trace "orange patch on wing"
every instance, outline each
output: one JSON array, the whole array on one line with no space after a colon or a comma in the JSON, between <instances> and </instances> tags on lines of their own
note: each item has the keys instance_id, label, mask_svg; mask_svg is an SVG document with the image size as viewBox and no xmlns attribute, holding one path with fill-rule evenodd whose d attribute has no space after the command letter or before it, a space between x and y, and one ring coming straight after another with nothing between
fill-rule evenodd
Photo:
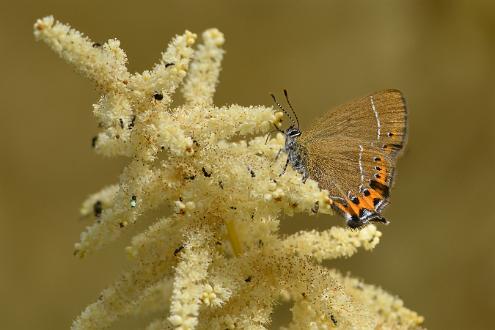
<instances>
[{"instance_id":1,"label":"orange patch on wing","mask_svg":"<svg viewBox=\"0 0 495 330\"><path fill-rule=\"evenodd\" d=\"M374 210L373 202L371 198L371 202L368 197L364 196L362 197L358 197L359 199L360 205L361 205L365 208L369 210Z\"/></svg>"},{"instance_id":2,"label":"orange patch on wing","mask_svg":"<svg viewBox=\"0 0 495 330\"><path fill-rule=\"evenodd\" d=\"M352 211L351 214L355 214L358 215L361 208L359 205L357 205L347 198L346 197L346 201Z\"/></svg>"},{"instance_id":3,"label":"orange patch on wing","mask_svg":"<svg viewBox=\"0 0 495 330\"><path fill-rule=\"evenodd\" d=\"M376 205L385 199L385 198L381 192L377 190L372 188L368 188L369 195L368 196L364 196L363 198L366 202L366 204L371 205L370 210L375 210L376 212Z\"/></svg>"},{"instance_id":4,"label":"orange patch on wing","mask_svg":"<svg viewBox=\"0 0 495 330\"><path fill-rule=\"evenodd\" d=\"M352 215L357 215L357 214L352 206L352 202L347 199L346 198L347 205L346 205L339 201L334 201L334 203L339 210L343 213L349 214ZM359 211L359 208L358 209Z\"/></svg>"}]
</instances>

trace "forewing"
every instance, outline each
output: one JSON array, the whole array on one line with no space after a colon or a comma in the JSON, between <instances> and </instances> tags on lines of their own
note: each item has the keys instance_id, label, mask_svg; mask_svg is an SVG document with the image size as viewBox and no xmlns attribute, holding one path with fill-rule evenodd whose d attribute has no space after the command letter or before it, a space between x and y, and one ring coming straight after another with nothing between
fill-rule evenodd
<instances>
[{"instance_id":1,"label":"forewing","mask_svg":"<svg viewBox=\"0 0 495 330\"><path fill-rule=\"evenodd\" d=\"M396 90L384 90L353 101L337 107L329 111L321 117L318 120L314 125L301 136L300 141L305 144L312 143L313 140L317 140L331 136L340 136L343 138L353 138L362 140L364 144L369 144L383 149L385 153L395 158L400 150L405 146L407 115L404 97L400 91Z\"/></svg>"}]
</instances>

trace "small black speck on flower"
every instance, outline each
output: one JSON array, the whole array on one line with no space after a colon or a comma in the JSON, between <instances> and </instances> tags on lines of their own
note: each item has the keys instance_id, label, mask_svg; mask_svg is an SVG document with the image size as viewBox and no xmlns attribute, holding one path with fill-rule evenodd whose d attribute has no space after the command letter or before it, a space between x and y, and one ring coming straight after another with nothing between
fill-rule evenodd
<instances>
[{"instance_id":1,"label":"small black speck on flower","mask_svg":"<svg viewBox=\"0 0 495 330\"><path fill-rule=\"evenodd\" d=\"M189 175L191 176L186 176L185 179L188 180L194 180L196 176L197 175Z\"/></svg>"},{"instance_id":2,"label":"small black speck on flower","mask_svg":"<svg viewBox=\"0 0 495 330\"><path fill-rule=\"evenodd\" d=\"M231 206L230 209L235 210L237 209L237 207Z\"/></svg>"},{"instance_id":3,"label":"small black speck on flower","mask_svg":"<svg viewBox=\"0 0 495 330\"><path fill-rule=\"evenodd\" d=\"M211 177L211 171L209 174L204 167L202 167L202 171L205 177Z\"/></svg>"},{"instance_id":4,"label":"small black speck on flower","mask_svg":"<svg viewBox=\"0 0 495 330\"><path fill-rule=\"evenodd\" d=\"M251 283L252 277L253 276L248 276L245 280L245 282L249 283L250 281Z\"/></svg>"},{"instance_id":5,"label":"small black speck on flower","mask_svg":"<svg viewBox=\"0 0 495 330\"><path fill-rule=\"evenodd\" d=\"M156 92L153 94L153 98L158 101L161 101L163 98L163 94L158 92Z\"/></svg>"},{"instance_id":6,"label":"small black speck on flower","mask_svg":"<svg viewBox=\"0 0 495 330\"><path fill-rule=\"evenodd\" d=\"M131 203L130 201L131 208L135 208L137 204L137 197L134 195L132 195L131 198Z\"/></svg>"},{"instance_id":7,"label":"small black speck on flower","mask_svg":"<svg viewBox=\"0 0 495 330\"><path fill-rule=\"evenodd\" d=\"M165 68L167 68L171 66L174 66L176 64L172 62L168 62L170 63L165 63Z\"/></svg>"},{"instance_id":8,"label":"small black speck on flower","mask_svg":"<svg viewBox=\"0 0 495 330\"><path fill-rule=\"evenodd\" d=\"M102 213L103 208L102 207L102 202L99 200L98 200L93 204L93 208L94 216L96 217L100 217Z\"/></svg>"},{"instance_id":9,"label":"small black speck on flower","mask_svg":"<svg viewBox=\"0 0 495 330\"><path fill-rule=\"evenodd\" d=\"M136 115L133 115L130 122L128 126L128 129L132 129L134 127L136 118Z\"/></svg>"},{"instance_id":10,"label":"small black speck on flower","mask_svg":"<svg viewBox=\"0 0 495 330\"><path fill-rule=\"evenodd\" d=\"M91 144L93 148L95 148L98 137L99 136L95 136L92 138L92 142Z\"/></svg>"},{"instance_id":11,"label":"small black speck on flower","mask_svg":"<svg viewBox=\"0 0 495 330\"><path fill-rule=\"evenodd\" d=\"M121 129L124 129L124 123L122 118L119 118L119 122Z\"/></svg>"},{"instance_id":12,"label":"small black speck on flower","mask_svg":"<svg viewBox=\"0 0 495 330\"><path fill-rule=\"evenodd\" d=\"M224 182L220 181L218 183L221 189L224 189L223 183Z\"/></svg>"},{"instance_id":13,"label":"small black speck on flower","mask_svg":"<svg viewBox=\"0 0 495 330\"><path fill-rule=\"evenodd\" d=\"M94 48L98 48L102 46L101 43L96 42L92 44L93 49Z\"/></svg>"},{"instance_id":14,"label":"small black speck on flower","mask_svg":"<svg viewBox=\"0 0 495 330\"><path fill-rule=\"evenodd\" d=\"M223 245L222 244L222 242L218 241L216 241L215 244L219 246Z\"/></svg>"},{"instance_id":15,"label":"small black speck on flower","mask_svg":"<svg viewBox=\"0 0 495 330\"><path fill-rule=\"evenodd\" d=\"M260 239L258 242L258 247L260 248L264 246L264 242Z\"/></svg>"},{"instance_id":16,"label":"small black speck on flower","mask_svg":"<svg viewBox=\"0 0 495 330\"><path fill-rule=\"evenodd\" d=\"M256 175L254 171L249 167L248 167L251 177L254 177L252 178L256 177Z\"/></svg>"},{"instance_id":17,"label":"small black speck on flower","mask_svg":"<svg viewBox=\"0 0 495 330\"><path fill-rule=\"evenodd\" d=\"M174 256L177 256L179 252L180 253L184 248L184 247L185 246L181 245L179 247L174 250Z\"/></svg>"},{"instance_id":18,"label":"small black speck on flower","mask_svg":"<svg viewBox=\"0 0 495 330\"><path fill-rule=\"evenodd\" d=\"M337 325L337 321L333 314L331 314L330 317L332 321L335 326Z\"/></svg>"},{"instance_id":19,"label":"small black speck on flower","mask_svg":"<svg viewBox=\"0 0 495 330\"><path fill-rule=\"evenodd\" d=\"M124 228L125 226L126 225L122 222L120 222L119 225L120 228Z\"/></svg>"},{"instance_id":20,"label":"small black speck on flower","mask_svg":"<svg viewBox=\"0 0 495 330\"><path fill-rule=\"evenodd\" d=\"M317 212L318 214L319 208L319 201L316 201L311 209L312 212L316 214ZM295 203L295 207L297 207L297 203Z\"/></svg>"}]
</instances>

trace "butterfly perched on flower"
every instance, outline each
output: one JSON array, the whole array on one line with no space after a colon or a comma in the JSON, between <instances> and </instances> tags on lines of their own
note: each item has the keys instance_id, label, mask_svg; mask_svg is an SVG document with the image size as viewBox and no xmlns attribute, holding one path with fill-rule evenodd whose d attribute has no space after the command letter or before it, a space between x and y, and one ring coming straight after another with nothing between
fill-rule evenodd
<instances>
[{"instance_id":1,"label":"butterfly perched on flower","mask_svg":"<svg viewBox=\"0 0 495 330\"><path fill-rule=\"evenodd\" d=\"M273 98L277 104L291 119L292 125L283 132L286 138L284 150L287 155L286 168L289 163L295 170L302 174L304 181L309 177L318 182L320 187L329 191L329 196L332 202L332 208L344 217L349 226L355 228L360 227L372 221L385 223L389 223L380 213L387 204L398 157L406 142L407 112L404 97L400 91L391 89L377 92L337 107L327 112L307 131L302 132L296 115L284 90L286 99L296 119L295 122L288 112Z\"/></svg>"}]
</instances>

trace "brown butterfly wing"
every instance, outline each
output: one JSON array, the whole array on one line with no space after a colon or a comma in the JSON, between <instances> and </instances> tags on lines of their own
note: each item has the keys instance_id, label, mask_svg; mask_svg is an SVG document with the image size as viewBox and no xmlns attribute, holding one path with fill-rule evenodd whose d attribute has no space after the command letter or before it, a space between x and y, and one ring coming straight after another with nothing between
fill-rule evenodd
<instances>
[{"instance_id":1,"label":"brown butterfly wing","mask_svg":"<svg viewBox=\"0 0 495 330\"><path fill-rule=\"evenodd\" d=\"M342 105L325 113L307 132L306 130L299 141L311 141L315 139L338 135L365 140L374 145L384 147L387 152L396 156L398 151L403 148L405 142L406 132L407 114L404 97L400 91L391 89L378 92Z\"/></svg>"},{"instance_id":2,"label":"brown butterfly wing","mask_svg":"<svg viewBox=\"0 0 495 330\"><path fill-rule=\"evenodd\" d=\"M310 177L318 181L321 187L328 190L334 202L334 208L358 226L371 220L385 221L380 214L381 209L386 205L398 153L404 146L406 134L406 109L404 99L401 93L396 90L385 90L368 96L338 107L324 115L311 129L300 137L299 141L307 150L307 167Z\"/></svg>"}]
</instances>

